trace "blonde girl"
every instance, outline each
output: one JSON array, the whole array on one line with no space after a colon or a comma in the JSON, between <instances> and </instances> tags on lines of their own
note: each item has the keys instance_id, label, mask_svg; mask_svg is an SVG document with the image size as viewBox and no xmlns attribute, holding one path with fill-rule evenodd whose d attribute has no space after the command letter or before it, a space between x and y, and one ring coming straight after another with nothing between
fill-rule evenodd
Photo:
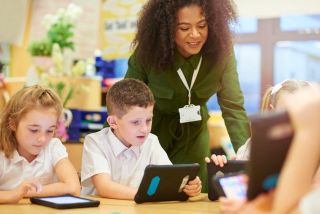
<instances>
[{"instance_id":1,"label":"blonde girl","mask_svg":"<svg viewBox=\"0 0 320 214\"><path fill-rule=\"evenodd\" d=\"M261 106L261 112L277 111L283 109L285 105L283 101L282 97L287 94L291 94L301 88L308 86L310 86L310 83L306 81L291 79L293 80L286 80L282 82L268 88L265 93L262 99ZM249 159L250 147L250 138L249 138L244 145L243 145L238 149L236 159L241 160L247 160ZM223 166L227 161L226 157L223 155L217 155L213 154L211 157L212 161L217 165ZM206 162L210 162L209 158L206 158Z\"/></svg>"},{"instance_id":2,"label":"blonde girl","mask_svg":"<svg viewBox=\"0 0 320 214\"><path fill-rule=\"evenodd\" d=\"M56 128L62 110L62 106L59 98L52 90L36 85L37 86L27 87L22 89L12 96L2 112L0 122L0 203L16 203L23 197L46 196L69 194L79 195L80 191L80 186L78 177L76 171L68 159L68 155L65 148L59 139L54 138Z\"/></svg>"}]
</instances>

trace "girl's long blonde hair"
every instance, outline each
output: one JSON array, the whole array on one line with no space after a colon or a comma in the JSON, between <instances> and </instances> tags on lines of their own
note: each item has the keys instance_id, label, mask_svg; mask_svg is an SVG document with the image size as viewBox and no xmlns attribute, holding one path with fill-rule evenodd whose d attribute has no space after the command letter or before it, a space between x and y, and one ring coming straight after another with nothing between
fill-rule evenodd
<instances>
[{"instance_id":1,"label":"girl's long blonde hair","mask_svg":"<svg viewBox=\"0 0 320 214\"><path fill-rule=\"evenodd\" d=\"M62 105L60 99L56 93L53 90L37 85L29 87L26 87L20 90L15 94L11 97L9 101L1 113L0 126L0 151L3 151L7 158L11 157L15 149L17 149L18 143L15 136L15 132L11 127L17 127L22 117L31 110L39 108L54 108L57 113L57 122L61 115L62 111Z\"/></svg>"},{"instance_id":2,"label":"girl's long blonde hair","mask_svg":"<svg viewBox=\"0 0 320 214\"><path fill-rule=\"evenodd\" d=\"M265 93L262 99L261 107L261 111L263 112L270 111L270 105L273 105L271 106L276 107L279 98L279 94L283 92L292 93L299 89L303 87L310 86L310 83L306 81L298 80L293 80L295 79L291 80L286 80L274 86L268 88Z\"/></svg>"}]
</instances>

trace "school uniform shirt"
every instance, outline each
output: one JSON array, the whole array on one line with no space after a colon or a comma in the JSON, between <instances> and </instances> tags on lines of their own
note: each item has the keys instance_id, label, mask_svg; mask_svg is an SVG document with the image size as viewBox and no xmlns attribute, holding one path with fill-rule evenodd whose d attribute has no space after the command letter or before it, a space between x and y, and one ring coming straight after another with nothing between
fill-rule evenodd
<instances>
[{"instance_id":1,"label":"school uniform shirt","mask_svg":"<svg viewBox=\"0 0 320 214\"><path fill-rule=\"evenodd\" d=\"M217 98L221 109L223 118L233 145L236 151L250 136L249 121L243 106L244 100L240 87L234 54L219 62L211 66L211 59L203 57L199 72L194 83L191 93L191 104L200 105L200 111L202 120L188 123L180 123L179 109L188 104L188 92L177 72L180 67L190 87L193 72L197 67L201 57L201 53L192 56L186 59L177 52L176 53L174 65L170 68L165 70L158 70L148 66L145 67L137 62L135 52L130 58L128 64L128 69L125 77L138 79L146 83L153 93L155 98L155 105L153 115L152 133L158 136L160 143L173 163L200 163L200 170L199 175L203 185L203 190L206 191L207 177L206 165L204 161L205 157L210 155L209 142L209 133L207 123L209 115L206 103L212 95L217 94Z\"/></svg>"},{"instance_id":2,"label":"school uniform shirt","mask_svg":"<svg viewBox=\"0 0 320 214\"><path fill-rule=\"evenodd\" d=\"M53 138L49 143L39 154L34 160L30 163L15 150L13 154L12 158L6 158L5 155L1 150L0 155L0 191L9 190L13 189L17 187L26 180L35 179L39 181L43 185L53 183L58 181L57 177L54 170L55 165L62 159L67 158L68 156L66 149L59 139Z\"/></svg>"},{"instance_id":3,"label":"school uniform shirt","mask_svg":"<svg viewBox=\"0 0 320 214\"><path fill-rule=\"evenodd\" d=\"M141 146L136 146L126 147L113 133L110 128L103 128L101 131L87 135L84 142L82 161L81 177L82 189L81 194L86 195L93 195L97 194L96 189L92 182L91 177L97 174L105 173L111 176L112 181L113 181L126 186L137 188L141 182L146 166L150 164L161 165L172 164L164 150L162 148L156 136L152 134L149 135Z\"/></svg>"},{"instance_id":4,"label":"school uniform shirt","mask_svg":"<svg viewBox=\"0 0 320 214\"><path fill-rule=\"evenodd\" d=\"M320 197L320 188L318 185L318 187L314 189L310 192L305 195L302 199L299 204L300 212L302 214L309 214L320 213L320 205L319 201Z\"/></svg>"},{"instance_id":5,"label":"school uniform shirt","mask_svg":"<svg viewBox=\"0 0 320 214\"><path fill-rule=\"evenodd\" d=\"M237 161L238 160L249 160L250 156L251 142L251 138L248 138L248 139L238 150L236 154Z\"/></svg>"}]
</instances>

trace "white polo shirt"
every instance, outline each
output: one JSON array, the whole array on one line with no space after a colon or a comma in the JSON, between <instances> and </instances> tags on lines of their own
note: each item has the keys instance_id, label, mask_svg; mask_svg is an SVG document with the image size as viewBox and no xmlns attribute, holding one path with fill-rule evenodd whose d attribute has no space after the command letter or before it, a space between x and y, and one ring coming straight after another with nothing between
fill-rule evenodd
<instances>
[{"instance_id":1,"label":"white polo shirt","mask_svg":"<svg viewBox=\"0 0 320 214\"><path fill-rule=\"evenodd\" d=\"M8 159L2 151L0 153L0 191L9 190L15 188L20 185L23 181L31 179L37 179L40 183L44 185L52 183L58 181L57 177L54 170L54 166L62 159L68 157L66 149L59 139L53 138L49 144L44 148L34 160L30 163L15 150L12 158Z\"/></svg>"},{"instance_id":2,"label":"white polo shirt","mask_svg":"<svg viewBox=\"0 0 320 214\"><path fill-rule=\"evenodd\" d=\"M104 173L109 174L112 180L123 185L137 188L141 182L146 166L150 164L163 165L168 164L172 164L166 153L161 146L157 137L150 133L143 144L140 146L133 146L129 148L122 144L119 140L113 133L110 128L103 128L101 131L87 135L84 142L82 161L81 177L82 189L81 194L85 195L92 194L97 194L96 189L91 181L91 177L97 174Z\"/></svg>"}]
</instances>

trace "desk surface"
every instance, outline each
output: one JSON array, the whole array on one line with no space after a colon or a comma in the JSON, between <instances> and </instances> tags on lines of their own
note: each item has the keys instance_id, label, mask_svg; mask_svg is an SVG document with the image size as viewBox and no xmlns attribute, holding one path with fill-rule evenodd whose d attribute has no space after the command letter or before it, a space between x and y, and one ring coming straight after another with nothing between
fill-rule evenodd
<instances>
[{"instance_id":1,"label":"desk surface","mask_svg":"<svg viewBox=\"0 0 320 214\"><path fill-rule=\"evenodd\" d=\"M194 197L185 202L169 202L151 203L137 204L133 201L125 200L118 200L101 198L89 197L93 199L100 200L100 206L92 208L70 209L60 210L34 204L30 203L29 199L24 199L19 202L19 204L5 205L0 205L0 212L4 214L30 214L39 214L37 213L46 214L61 214L65 213L72 214L96 214L100 213L107 214L128 214L135 213L133 214L148 213L157 214L157 213L180 214L191 214L220 213L219 208L218 202L213 202L208 199L206 194L201 194L200 196Z\"/></svg>"}]
</instances>

